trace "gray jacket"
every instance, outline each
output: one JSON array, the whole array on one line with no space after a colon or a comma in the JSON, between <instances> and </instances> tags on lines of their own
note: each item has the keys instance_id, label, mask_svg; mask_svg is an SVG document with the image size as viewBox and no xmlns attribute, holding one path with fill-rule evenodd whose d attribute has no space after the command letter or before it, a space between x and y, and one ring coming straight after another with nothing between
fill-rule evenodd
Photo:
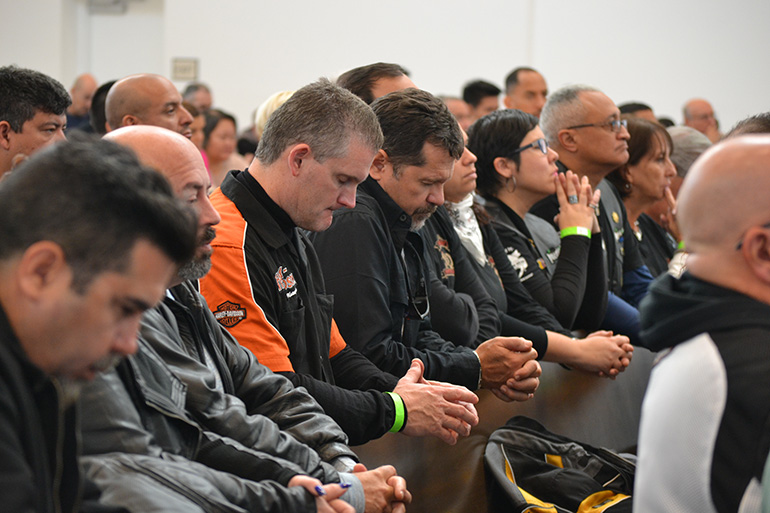
<instances>
[{"instance_id":1,"label":"gray jacket","mask_svg":"<svg viewBox=\"0 0 770 513\"><path fill-rule=\"evenodd\" d=\"M313 508L311 496L303 491L260 481L270 479L284 485L297 473L312 475L324 482L358 481L334 469L349 470L356 456L346 447L346 436L303 389L295 389L289 381L257 363L252 354L241 348L216 322L200 296L189 284L172 289L175 301L169 298L145 315L141 326L139 352L126 360L114 371L99 378L84 390L84 453L99 456L84 459L86 471L100 486L107 497L121 496L121 489L133 480L156 476L155 488L189 490L199 489L198 480L208 481L230 502L248 510L303 511ZM194 463L181 473L179 460L184 458L202 463L206 471L196 472ZM205 510L220 510L207 503L200 503L193 492L182 496ZM165 504L167 493L149 493L143 499L151 502L156 495ZM348 499L364 499L359 483ZM234 475L222 479L217 470ZM128 453L134 456L115 456L116 452Z\"/></svg>"}]
</instances>

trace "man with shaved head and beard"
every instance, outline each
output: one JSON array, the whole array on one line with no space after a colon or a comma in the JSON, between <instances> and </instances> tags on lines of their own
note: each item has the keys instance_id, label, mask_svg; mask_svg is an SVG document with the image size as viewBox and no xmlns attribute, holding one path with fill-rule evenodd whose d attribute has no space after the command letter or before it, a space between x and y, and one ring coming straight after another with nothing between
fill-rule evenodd
<instances>
[{"instance_id":1,"label":"man with shaved head and beard","mask_svg":"<svg viewBox=\"0 0 770 513\"><path fill-rule=\"evenodd\" d=\"M169 80L161 76L152 74L141 74L127 77L115 83L110 89L107 97L105 106L108 132L121 127L135 125L151 125L170 129L189 138L192 134L190 127L193 119L189 112L182 106L182 98L180 94Z\"/></svg>"},{"instance_id":2,"label":"man with shaved head and beard","mask_svg":"<svg viewBox=\"0 0 770 513\"><path fill-rule=\"evenodd\" d=\"M210 268L211 245L220 217L208 199L209 178L198 150L189 140L168 130L149 126L130 126L111 132L104 137L134 150L144 164L155 169L168 179L176 196L195 206L199 216L198 248L192 262L181 267L170 283L162 303L142 317L137 357L87 390L83 402L86 413L83 427L87 453L92 455L90 472L100 477L99 485L108 497L124 497L133 481L111 471L109 453L122 452L154 456L156 444L173 457L184 456L206 467L189 463L197 477L215 475L214 487L247 510L274 510L281 505L296 504L290 510L304 510L314 505L324 512L345 489L328 485L318 492L315 487L340 482L351 484L343 497L361 511L398 493L398 500L409 500L405 484L392 467L385 466L369 471L355 469L356 456L347 446L347 438L340 428L303 389L299 389L261 364L221 328L191 281L203 277ZM273 480L283 486L245 484L257 490L249 501L239 502L238 488L223 483L216 471L228 472L249 481ZM170 371L186 388L181 392L155 378ZM166 478L186 487L191 484L165 466ZM159 410L154 406L158 396L164 397L167 405ZM190 443L190 424L202 434ZM147 492L142 508L149 510L153 494ZM177 406L169 413L169 401Z\"/></svg>"},{"instance_id":3,"label":"man with shaved head and beard","mask_svg":"<svg viewBox=\"0 0 770 513\"><path fill-rule=\"evenodd\" d=\"M770 184L770 136L741 136L710 148L692 165L678 196L678 221L689 256L685 274L679 279L668 276L655 282L642 306L642 338L651 349L669 351L654 368L643 404L639 441L639 454L634 497L634 511L725 512L761 511L761 479L770 444L767 428L770 421L770 203L766 200Z\"/></svg>"}]
</instances>

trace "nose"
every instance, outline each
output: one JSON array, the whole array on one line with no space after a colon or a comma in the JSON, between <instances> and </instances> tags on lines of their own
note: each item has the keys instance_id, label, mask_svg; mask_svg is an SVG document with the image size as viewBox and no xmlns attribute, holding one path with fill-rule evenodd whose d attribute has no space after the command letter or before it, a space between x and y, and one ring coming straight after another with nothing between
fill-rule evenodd
<instances>
[{"instance_id":1,"label":"nose","mask_svg":"<svg viewBox=\"0 0 770 513\"><path fill-rule=\"evenodd\" d=\"M193 118L189 111L181 105L179 107L180 111L180 115L179 122L181 126L185 127L189 126L192 122Z\"/></svg>"},{"instance_id":2,"label":"nose","mask_svg":"<svg viewBox=\"0 0 770 513\"><path fill-rule=\"evenodd\" d=\"M669 157L666 157L666 172L665 176L669 178L673 178L677 174L676 172L676 168L672 161L671 161Z\"/></svg>"},{"instance_id":3,"label":"nose","mask_svg":"<svg viewBox=\"0 0 770 513\"><path fill-rule=\"evenodd\" d=\"M436 185L432 187L427 199L428 202L434 205L438 206L443 205L444 201L444 190L443 183Z\"/></svg>"},{"instance_id":4,"label":"nose","mask_svg":"<svg viewBox=\"0 0 770 513\"><path fill-rule=\"evenodd\" d=\"M548 151L548 162L551 163L556 162L554 161L558 160L559 156L558 152L549 146Z\"/></svg>"},{"instance_id":5,"label":"nose","mask_svg":"<svg viewBox=\"0 0 770 513\"><path fill-rule=\"evenodd\" d=\"M478 160L476 155L469 150L466 145L463 153L461 157L461 161L462 165L467 166L474 163Z\"/></svg>"},{"instance_id":6,"label":"nose","mask_svg":"<svg viewBox=\"0 0 770 513\"><path fill-rule=\"evenodd\" d=\"M215 209L207 196L205 196L203 200L198 202L199 208L199 224L207 226L213 226L219 224L221 220L221 217L216 209Z\"/></svg>"},{"instance_id":7,"label":"nose","mask_svg":"<svg viewBox=\"0 0 770 513\"><path fill-rule=\"evenodd\" d=\"M65 132L63 128L59 129L57 129L53 138L54 142L57 142L66 140L66 136Z\"/></svg>"},{"instance_id":8,"label":"nose","mask_svg":"<svg viewBox=\"0 0 770 513\"><path fill-rule=\"evenodd\" d=\"M356 187L343 187L338 197L338 203L343 206L351 209L355 207L356 201Z\"/></svg>"},{"instance_id":9,"label":"nose","mask_svg":"<svg viewBox=\"0 0 770 513\"><path fill-rule=\"evenodd\" d=\"M617 132L617 136L619 139L628 140L630 139L630 134L627 127L622 125L619 131Z\"/></svg>"},{"instance_id":10,"label":"nose","mask_svg":"<svg viewBox=\"0 0 770 513\"><path fill-rule=\"evenodd\" d=\"M112 347L112 353L124 356L134 354L138 348L137 338L141 316L136 316L136 318L126 322L126 325L119 328Z\"/></svg>"}]
</instances>

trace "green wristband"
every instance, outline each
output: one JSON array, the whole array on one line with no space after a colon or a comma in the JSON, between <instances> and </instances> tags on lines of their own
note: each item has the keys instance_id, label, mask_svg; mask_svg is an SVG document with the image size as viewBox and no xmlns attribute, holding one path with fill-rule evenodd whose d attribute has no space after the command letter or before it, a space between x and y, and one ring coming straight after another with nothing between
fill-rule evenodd
<instances>
[{"instance_id":1,"label":"green wristband","mask_svg":"<svg viewBox=\"0 0 770 513\"><path fill-rule=\"evenodd\" d=\"M397 393L389 392L385 392L385 394L389 395L394 402L395 410L395 417L393 425L389 431L394 433L399 432L405 427L405 409L403 401L401 397Z\"/></svg>"},{"instance_id":2,"label":"green wristband","mask_svg":"<svg viewBox=\"0 0 770 513\"><path fill-rule=\"evenodd\" d=\"M565 228L560 231L560 237L563 238L567 236L574 235L579 235L591 238L591 231L584 227L578 226L569 227Z\"/></svg>"},{"instance_id":3,"label":"green wristband","mask_svg":"<svg viewBox=\"0 0 770 513\"><path fill-rule=\"evenodd\" d=\"M685 244L683 240L678 243L677 248L678 251L685 251Z\"/></svg>"}]
</instances>

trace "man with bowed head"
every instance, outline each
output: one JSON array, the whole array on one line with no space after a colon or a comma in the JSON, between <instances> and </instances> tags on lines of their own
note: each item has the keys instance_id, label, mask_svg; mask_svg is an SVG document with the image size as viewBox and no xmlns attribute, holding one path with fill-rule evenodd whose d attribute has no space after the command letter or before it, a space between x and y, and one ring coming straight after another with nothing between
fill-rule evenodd
<instances>
[{"instance_id":1,"label":"man with bowed head","mask_svg":"<svg viewBox=\"0 0 770 513\"><path fill-rule=\"evenodd\" d=\"M153 171L141 166L130 152L108 142L63 143L35 155L7 176L0 185L0 351L0 493L5 511L72 512L81 490L77 460L80 437L75 403L81 384L137 348L136 335L141 316L162 298L165 287L178 266L192 257L195 241L194 214L174 199L167 183Z\"/></svg>"},{"instance_id":2,"label":"man with bowed head","mask_svg":"<svg viewBox=\"0 0 770 513\"><path fill-rule=\"evenodd\" d=\"M288 377L296 386L304 386L331 417L340 424L356 446L393 430L412 436L432 435L452 444L479 421L474 408L477 397L465 388L425 382L422 361L409 363L395 375L381 371L343 339L332 316L340 296L328 296L315 250L300 229L320 232L330 226L334 209L354 205L356 186L364 180L383 138L376 117L365 103L348 91L322 80L298 90L269 118L256 157L245 172L231 172L210 199L222 217L214 245L213 269L201 282L201 290L220 323L264 364Z\"/></svg>"}]
</instances>

